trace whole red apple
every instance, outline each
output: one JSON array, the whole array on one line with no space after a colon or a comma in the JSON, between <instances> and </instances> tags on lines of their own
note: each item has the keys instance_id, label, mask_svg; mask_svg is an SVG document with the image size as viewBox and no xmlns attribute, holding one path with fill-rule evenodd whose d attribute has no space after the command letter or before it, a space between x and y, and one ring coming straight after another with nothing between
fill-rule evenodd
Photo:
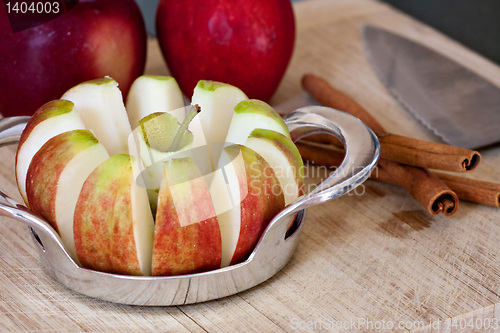
<instances>
[{"instance_id":1,"label":"whole red apple","mask_svg":"<svg viewBox=\"0 0 500 333\"><path fill-rule=\"evenodd\" d=\"M71 87L83 81L110 76L117 80L125 96L134 79L143 73L146 59L146 36L144 20L136 3L132 0L79 0L77 4L62 15L52 20L25 30L13 32L7 13L8 7L0 5L0 92L0 112L3 116L30 115L45 102L60 98L63 93Z\"/></svg>"},{"instance_id":2,"label":"whole red apple","mask_svg":"<svg viewBox=\"0 0 500 333\"><path fill-rule=\"evenodd\" d=\"M192 0L188 1L162 0L158 6L156 20L157 36L168 67L185 95L190 96L198 80L212 80L224 82L237 86L250 98L269 100L276 90L290 61L295 41L295 20L290 0Z\"/></svg>"}]
</instances>

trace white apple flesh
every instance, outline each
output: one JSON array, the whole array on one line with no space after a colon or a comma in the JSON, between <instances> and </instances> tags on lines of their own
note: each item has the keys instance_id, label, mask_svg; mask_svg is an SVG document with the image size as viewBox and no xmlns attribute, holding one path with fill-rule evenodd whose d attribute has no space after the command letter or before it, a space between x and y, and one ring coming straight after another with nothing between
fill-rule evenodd
<instances>
[{"instance_id":1,"label":"white apple flesh","mask_svg":"<svg viewBox=\"0 0 500 333\"><path fill-rule=\"evenodd\" d=\"M123 102L122 95L117 82L110 78L105 78L84 82L66 91L61 98L73 102L77 111L86 127L92 130L97 138L106 148L110 155L121 153L128 153L128 136L131 132L131 128Z\"/></svg>"},{"instance_id":2,"label":"white apple flesh","mask_svg":"<svg viewBox=\"0 0 500 333\"><path fill-rule=\"evenodd\" d=\"M130 122L131 127L135 128L139 125L139 121L145 117L155 112L167 112L182 108L185 106L183 95L175 79L169 76L155 76L145 75L136 79L133 83L127 97L126 107Z\"/></svg>"},{"instance_id":3,"label":"white apple flesh","mask_svg":"<svg viewBox=\"0 0 500 333\"><path fill-rule=\"evenodd\" d=\"M74 109L74 103L62 100L55 100L46 103L36 111L30 120L22 134L19 142L16 157L16 164L15 168L17 185L21 195L26 204L29 205L26 194L26 177L31 160L38 150L50 139L55 136L64 132L79 129L85 129L85 126Z\"/></svg>"},{"instance_id":4,"label":"white apple flesh","mask_svg":"<svg viewBox=\"0 0 500 333\"><path fill-rule=\"evenodd\" d=\"M234 109L239 102L249 99L240 89L230 85L218 82L201 80L196 86L192 98L192 105L196 104L200 106L202 111L199 116L205 138L208 144L212 159L212 166L214 169L220 157L232 117L234 113Z\"/></svg>"},{"instance_id":5,"label":"white apple flesh","mask_svg":"<svg viewBox=\"0 0 500 333\"><path fill-rule=\"evenodd\" d=\"M211 180L210 187L212 198L215 207L219 207L217 214L221 234L222 250L221 267L229 266L234 255L240 234L241 224L241 202L243 198L242 193L247 193L247 189L248 183L245 181L241 183L239 178L243 179L245 174L245 166L242 154L240 153L236 156L229 156L227 151L223 149L218 165L219 169L216 171L223 171L222 177L215 177Z\"/></svg>"}]
</instances>

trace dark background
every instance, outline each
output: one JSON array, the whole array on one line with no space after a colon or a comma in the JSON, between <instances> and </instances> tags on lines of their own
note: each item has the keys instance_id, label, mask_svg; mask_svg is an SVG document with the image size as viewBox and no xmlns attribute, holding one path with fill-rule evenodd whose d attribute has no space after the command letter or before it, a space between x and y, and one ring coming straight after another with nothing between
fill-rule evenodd
<instances>
[{"instance_id":1,"label":"dark background","mask_svg":"<svg viewBox=\"0 0 500 333\"><path fill-rule=\"evenodd\" d=\"M496 63L500 65L500 0L382 0L385 2L402 11L431 26Z\"/></svg>"}]
</instances>

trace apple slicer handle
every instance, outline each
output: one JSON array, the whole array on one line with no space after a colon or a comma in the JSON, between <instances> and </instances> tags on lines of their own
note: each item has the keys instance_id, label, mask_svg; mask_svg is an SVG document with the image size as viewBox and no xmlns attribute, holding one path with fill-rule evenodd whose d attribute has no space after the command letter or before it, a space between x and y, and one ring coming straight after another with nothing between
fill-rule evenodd
<instances>
[{"instance_id":1,"label":"apple slicer handle","mask_svg":"<svg viewBox=\"0 0 500 333\"><path fill-rule=\"evenodd\" d=\"M20 116L18 117L9 117L0 119L0 147L6 146L12 144L14 144L18 142L24 129L30 118L27 116ZM21 220L27 223L28 225L33 226L31 221L24 219L24 215L31 214L26 207L16 201L0 190L0 215L13 218L17 220Z\"/></svg>"},{"instance_id":2,"label":"apple slicer handle","mask_svg":"<svg viewBox=\"0 0 500 333\"><path fill-rule=\"evenodd\" d=\"M25 116L21 116L17 117L12 117L4 118L0 119L0 147L6 145L17 143L19 141L21 134L30 118L31 117Z\"/></svg>"},{"instance_id":3,"label":"apple slicer handle","mask_svg":"<svg viewBox=\"0 0 500 333\"><path fill-rule=\"evenodd\" d=\"M378 161L380 150L380 145L376 136L361 120L347 113L323 106L309 106L296 110L284 118L294 141L309 135L321 133L329 134L340 140L343 144L347 155L340 166L327 178L311 191L300 198L294 203L285 209L281 214L288 215L338 197L353 189L367 179Z\"/></svg>"},{"instance_id":4,"label":"apple slicer handle","mask_svg":"<svg viewBox=\"0 0 500 333\"><path fill-rule=\"evenodd\" d=\"M308 135L323 133L331 135L339 139L343 144L346 151L346 157L339 167L312 190L301 196L293 203L287 206L273 218L254 251L248 260L262 271L267 272L267 278L275 271L270 268L280 269L289 261L297 245L303 219L307 208L336 198L353 189L367 179L378 161L380 150L380 145L376 136L363 122L351 115L331 108L319 106L310 106L295 110L284 118L294 142Z\"/></svg>"},{"instance_id":5,"label":"apple slicer handle","mask_svg":"<svg viewBox=\"0 0 500 333\"><path fill-rule=\"evenodd\" d=\"M0 119L0 147L8 145L17 143L19 140L24 129L30 118L31 117L25 116L20 116L18 117L9 117ZM0 215L11 217L16 217L14 215L20 214L16 210L23 205L21 205L1 191L0 192Z\"/></svg>"}]
</instances>

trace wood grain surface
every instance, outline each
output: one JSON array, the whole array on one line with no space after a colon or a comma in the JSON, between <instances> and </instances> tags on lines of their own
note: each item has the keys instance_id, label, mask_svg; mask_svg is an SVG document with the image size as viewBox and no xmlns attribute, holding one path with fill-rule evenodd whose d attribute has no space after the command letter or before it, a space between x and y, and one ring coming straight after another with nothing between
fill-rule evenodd
<instances>
[{"instance_id":1,"label":"wood grain surface","mask_svg":"<svg viewBox=\"0 0 500 333\"><path fill-rule=\"evenodd\" d=\"M0 332L289 332L293 331L378 332L491 332L500 331L500 235L500 213L498 209L462 202L454 217L431 216L401 188L369 180L353 193L310 209L296 253L284 269L265 283L234 296L195 305L172 307L136 307L103 302L72 292L48 276L40 265L26 227L10 219L0 218ZM375 116L388 131L422 139L438 140L395 101L380 83L366 60L360 36L362 25L369 23L389 29L438 49L479 72L500 86L500 68L435 31L384 4L371 0L309 0L296 3L297 35L296 49L291 64L279 89L271 101L281 112L289 112L296 106L314 103L300 88L300 78L305 73L319 74L353 97ZM500 183L500 149L498 145L481 151L483 160L477 171L469 176ZM2 190L18 199L14 178L14 146L0 149L0 178ZM149 40L147 74L169 74L155 40ZM311 183L327 175L327 170L311 167L309 174Z\"/></svg>"}]
</instances>

